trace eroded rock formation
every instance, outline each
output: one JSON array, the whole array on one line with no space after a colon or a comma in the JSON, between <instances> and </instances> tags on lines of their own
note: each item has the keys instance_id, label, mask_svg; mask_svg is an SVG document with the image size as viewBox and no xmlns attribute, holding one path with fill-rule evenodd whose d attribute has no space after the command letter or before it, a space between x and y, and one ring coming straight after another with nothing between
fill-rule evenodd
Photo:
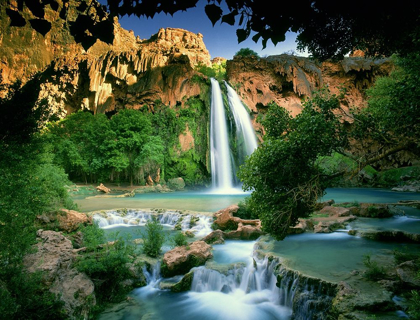
<instances>
[{"instance_id":1,"label":"eroded rock formation","mask_svg":"<svg viewBox=\"0 0 420 320\"><path fill-rule=\"evenodd\" d=\"M77 254L72 245L71 241L60 232L44 230L38 230L37 235L39 241L36 245L36 252L25 257L25 264L30 272L42 271L44 284L48 286L50 291L58 295L64 303L64 309L66 310L67 316L71 319L87 318L95 304L94 283L83 273L78 272L74 265Z\"/></svg>"},{"instance_id":2,"label":"eroded rock formation","mask_svg":"<svg viewBox=\"0 0 420 320\"><path fill-rule=\"evenodd\" d=\"M341 89L346 89L346 94L342 107L345 111L352 107L365 107L366 101L364 90L372 85L375 79L379 76L388 75L392 68L392 63L387 59L375 60L356 57L347 58L341 61L335 62L328 61L323 63L318 63L308 58L283 54L261 58L255 56L245 57L236 57L232 60L228 60L226 68L228 80L232 86L236 88L243 101L253 113L265 112L268 104L272 102L289 110L293 117L302 111L302 99L312 96L312 92L321 88L326 85L333 94L339 94Z\"/></svg>"}]
</instances>

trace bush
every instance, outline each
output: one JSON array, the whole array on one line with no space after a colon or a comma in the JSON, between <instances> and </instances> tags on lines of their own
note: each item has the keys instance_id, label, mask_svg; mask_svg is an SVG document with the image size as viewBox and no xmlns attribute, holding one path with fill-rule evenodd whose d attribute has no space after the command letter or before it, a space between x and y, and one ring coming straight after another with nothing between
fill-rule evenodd
<instances>
[{"instance_id":1,"label":"bush","mask_svg":"<svg viewBox=\"0 0 420 320\"><path fill-rule=\"evenodd\" d=\"M254 212L249 208L248 203L248 198L243 199L245 200L239 202L238 205L239 208L236 214L236 216L242 219L256 219L258 218Z\"/></svg>"},{"instance_id":2,"label":"bush","mask_svg":"<svg viewBox=\"0 0 420 320\"><path fill-rule=\"evenodd\" d=\"M188 244L187 237L184 233L180 232L176 232L174 236L171 239L171 243L173 247L182 246L184 246Z\"/></svg>"},{"instance_id":3,"label":"bush","mask_svg":"<svg viewBox=\"0 0 420 320\"><path fill-rule=\"evenodd\" d=\"M87 274L93 281L95 285L95 292L99 305L111 302L117 302L122 300L131 289L122 284L123 281L130 278L131 276L128 264L133 262L134 246L130 240L116 234L116 240L111 244L102 244L105 238L103 231L95 223L91 226L86 227L82 229L83 237L83 243L86 247L88 252L79 258L76 265L78 270Z\"/></svg>"},{"instance_id":4,"label":"bush","mask_svg":"<svg viewBox=\"0 0 420 320\"><path fill-rule=\"evenodd\" d=\"M260 56L256 52L249 48L242 48L237 52L236 51L235 56L240 56L244 57L253 56Z\"/></svg>"},{"instance_id":5,"label":"bush","mask_svg":"<svg viewBox=\"0 0 420 320\"><path fill-rule=\"evenodd\" d=\"M370 255L369 254L364 256L363 262L365 266L367 269L365 273L365 277L370 280L378 280L383 279L386 273L384 267L379 266L377 262L372 260Z\"/></svg>"},{"instance_id":6,"label":"bush","mask_svg":"<svg viewBox=\"0 0 420 320\"><path fill-rule=\"evenodd\" d=\"M155 217L146 223L146 233L141 234L144 242L143 247L144 253L151 257L158 257L161 252L161 248L164 242L165 236L163 230L163 226L159 223Z\"/></svg>"},{"instance_id":7,"label":"bush","mask_svg":"<svg viewBox=\"0 0 420 320\"><path fill-rule=\"evenodd\" d=\"M420 319L420 294L418 291L414 290L413 289L410 293L408 304L409 302L409 305L408 312L412 319Z\"/></svg>"}]
</instances>

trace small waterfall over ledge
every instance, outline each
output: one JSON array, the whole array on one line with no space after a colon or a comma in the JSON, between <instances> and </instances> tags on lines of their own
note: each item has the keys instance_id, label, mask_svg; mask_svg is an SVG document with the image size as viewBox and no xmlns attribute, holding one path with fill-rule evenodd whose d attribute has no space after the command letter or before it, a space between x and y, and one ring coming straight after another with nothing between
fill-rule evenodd
<instances>
[{"instance_id":1,"label":"small waterfall over ledge","mask_svg":"<svg viewBox=\"0 0 420 320\"><path fill-rule=\"evenodd\" d=\"M173 320L191 320L199 318L205 320L281 320L326 319L332 304L332 299L336 294L336 285L317 279L305 276L299 273L284 267L278 258L267 255L263 256L255 246L255 242L250 242L254 249L249 246L243 246L231 240L225 244L215 245L214 249L223 255L216 258L219 266L208 265L194 268L190 270L193 274L190 290L176 295L176 301L167 300L171 293L168 289L160 289L161 281L174 283L172 279L162 279L159 275L159 263L151 271L145 271L148 282L147 286L136 290L135 295L142 299L149 299L160 309L158 318L165 319L169 317ZM252 250L248 255L244 255L247 248ZM241 258L242 262L237 262L236 258ZM173 313L175 309L180 311Z\"/></svg>"},{"instance_id":2,"label":"small waterfall over ledge","mask_svg":"<svg viewBox=\"0 0 420 320\"><path fill-rule=\"evenodd\" d=\"M251 154L257 147L257 139L248 113L234 89L224 82L227 89L228 95L229 109L233 117L234 121L237 152L236 150L237 159L233 159L229 144L228 128L222 94L219 83L215 78L211 78L212 91L211 106L210 135L211 166L212 182L212 189L213 193L220 193L224 194L241 192L239 186L235 186L234 168L244 163L245 158Z\"/></svg>"}]
</instances>

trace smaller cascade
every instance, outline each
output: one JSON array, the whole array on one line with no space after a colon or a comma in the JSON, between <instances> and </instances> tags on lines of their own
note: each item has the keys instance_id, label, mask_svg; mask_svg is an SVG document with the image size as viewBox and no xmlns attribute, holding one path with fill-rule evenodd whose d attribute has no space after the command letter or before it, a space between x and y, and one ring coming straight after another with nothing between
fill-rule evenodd
<instances>
[{"instance_id":1,"label":"smaller cascade","mask_svg":"<svg viewBox=\"0 0 420 320\"><path fill-rule=\"evenodd\" d=\"M160 224L173 228L177 227L184 231L188 230L194 233L196 237L204 237L212 231L211 226L213 219L211 216L201 215L184 214L174 211L168 211L160 213L134 209L123 209L121 210L112 210L104 212L96 213L93 216L93 220L97 223L100 228L105 229L121 226L127 227L134 226L143 226L154 217L158 220Z\"/></svg>"},{"instance_id":2,"label":"smaller cascade","mask_svg":"<svg viewBox=\"0 0 420 320\"><path fill-rule=\"evenodd\" d=\"M240 164L243 164L245 156L251 155L258 146L257 140L250 116L240 99L240 98L234 89L225 81L225 85L227 89L229 105L235 121L236 129L236 134L238 141L238 153L241 159L238 159Z\"/></svg>"}]
</instances>

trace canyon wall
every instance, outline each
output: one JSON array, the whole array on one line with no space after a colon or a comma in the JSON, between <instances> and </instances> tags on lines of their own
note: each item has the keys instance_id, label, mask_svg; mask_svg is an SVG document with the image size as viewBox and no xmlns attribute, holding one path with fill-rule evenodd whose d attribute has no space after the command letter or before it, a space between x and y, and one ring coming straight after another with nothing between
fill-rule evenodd
<instances>
[{"instance_id":1,"label":"canyon wall","mask_svg":"<svg viewBox=\"0 0 420 320\"><path fill-rule=\"evenodd\" d=\"M265 112L269 103L273 102L287 109L295 117L302 109L302 103L305 98L311 98L313 90L318 90L323 87L328 87L333 94L339 94L341 89L345 89L346 94L341 106L345 111L352 107L361 108L366 106L366 97L364 91L373 84L377 77L388 75L394 66L389 59L366 59L362 57L349 57L337 62L328 61L323 63L319 63L308 58L284 54L262 58L254 56L246 57L236 57L232 60L227 61L226 69L228 82L235 88L245 104L254 115ZM262 130L254 120L255 128Z\"/></svg>"}]
</instances>

